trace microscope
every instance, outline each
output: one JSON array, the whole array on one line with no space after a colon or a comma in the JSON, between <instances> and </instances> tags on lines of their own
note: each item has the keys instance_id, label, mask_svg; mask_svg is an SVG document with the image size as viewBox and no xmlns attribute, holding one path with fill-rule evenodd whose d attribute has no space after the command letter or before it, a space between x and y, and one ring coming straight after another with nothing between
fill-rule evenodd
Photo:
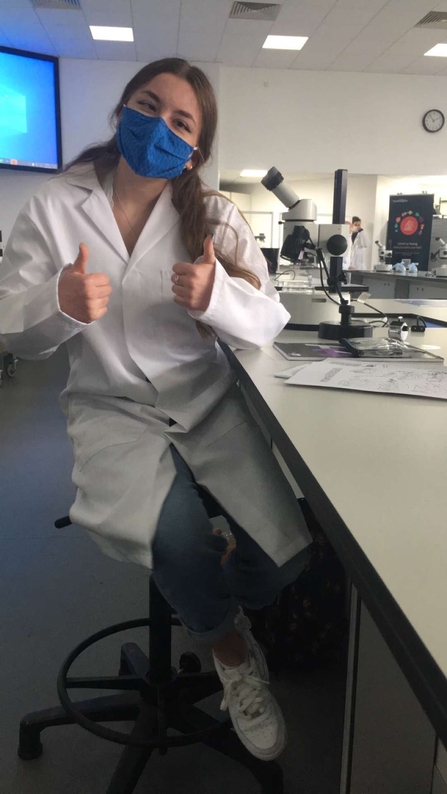
<instances>
[{"instance_id":1,"label":"microscope","mask_svg":"<svg viewBox=\"0 0 447 794\"><path fill-rule=\"evenodd\" d=\"M316 259L316 249L321 248L326 255L337 257L340 261L337 265L337 271L332 274L334 278L344 282L342 266L344 254L349 256L350 242L349 225L344 223L345 218L341 219L341 212L338 213L337 221L331 224L317 224L317 207L311 199L300 199L291 187L285 183L283 175L273 166L261 181L262 186L272 192L289 210L282 213L282 223L284 227L282 248L280 253L281 257L296 265L307 255Z\"/></svg>"},{"instance_id":2,"label":"microscope","mask_svg":"<svg viewBox=\"0 0 447 794\"><path fill-rule=\"evenodd\" d=\"M377 272L390 272L392 269L392 250L386 249L386 246L376 239L375 243L379 249L379 264L374 267Z\"/></svg>"},{"instance_id":3,"label":"microscope","mask_svg":"<svg viewBox=\"0 0 447 794\"><path fill-rule=\"evenodd\" d=\"M447 277L447 264L445 260L447 260L447 244L441 237L436 237L435 240L439 243L441 247L435 252L431 254L430 258L432 262L438 260L444 260L440 267L436 267L434 273L436 277Z\"/></svg>"},{"instance_id":4,"label":"microscope","mask_svg":"<svg viewBox=\"0 0 447 794\"><path fill-rule=\"evenodd\" d=\"M321 338L336 339L371 336L373 328L361 320L352 318L356 309L343 296L341 284L346 284L346 279L343 269L343 257L349 255L351 242L349 225L345 223L346 214L347 170L341 169L335 172L332 224L317 224L317 207L311 199L300 199L296 194L284 181L284 176L273 166L261 181L262 185L276 196L289 209L281 214L284 227L283 243L280 255L296 265L306 252L314 252L316 260L320 268L321 288L326 294L339 308L340 322L324 321L319 324L318 333ZM347 288L351 291L362 291L364 286L354 285ZM323 270L327 279L327 290L323 282ZM335 293L339 300L335 300L327 293ZM329 256L329 270L326 264L325 255Z\"/></svg>"}]
</instances>

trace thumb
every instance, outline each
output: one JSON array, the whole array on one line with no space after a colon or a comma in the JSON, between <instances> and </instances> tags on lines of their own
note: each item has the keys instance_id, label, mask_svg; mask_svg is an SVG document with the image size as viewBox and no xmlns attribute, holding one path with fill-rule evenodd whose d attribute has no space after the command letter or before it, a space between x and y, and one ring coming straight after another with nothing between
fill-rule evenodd
<instances>
[{"instance_id":1,"label":"thumb","mask_svg":"<svg viewBox=\"0 0 447 794\"><path fill-rule=\"evenodd\" d=\"M88 259L89 255L89 249L85 243L80 243L78 256L72 266L72 270L83 275L86 274L87 264Z\"/></svg>"},{"instance_id":2,"label":"thumb","mask_svg":"<svg viewBox=\"0 0 447 794\"><path fill-rule=\"evenodd\" d=\"M204 241L204 254L202 260L205 263L214 264L215 260L215 254L213 242L213 237L209 234Z\"/></svg>"}]
</instances>

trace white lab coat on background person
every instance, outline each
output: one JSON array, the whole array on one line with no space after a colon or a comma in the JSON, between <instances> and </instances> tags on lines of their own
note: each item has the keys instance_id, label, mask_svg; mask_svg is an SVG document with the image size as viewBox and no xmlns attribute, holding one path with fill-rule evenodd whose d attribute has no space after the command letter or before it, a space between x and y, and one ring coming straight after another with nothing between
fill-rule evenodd
<instances>
[{"instance_id":1,"label":"white lab coat on background person","mask_svg":"<svg viewBox=\"0 0 447 794\"><path fill-rule=\"evenodd\" d=\"M351 242L351 253L349 267L354 270L367 270L367 264L365 260L365 252L369 245L367 236L364 230L362 228L356 235L353 242Z\"/></svg>"},{"instance_id":2,"label":"white lab coat on background person","mask_svg":"<svg viewBox=\"0 0 447 794\"><path fill-rule=\"evenodd\" d=\"M188 311L174 302L171 278L174 263L189 260L180 235L179 216L172 203L170 183L165 186L130 257L112 212L108 184L100 185L93 166L85 163L49 180L20 213L5 249L0 278L0 340L18 356L27 359L48 358L63 342L67 344L70 366L69 380L61 398L74 453L73 479L78 491L70 513L72 521L86 527L104 552L117 559L152 566L151 545L161 509L176 474L169 447L172 442L192 470L194 476L280 566L312 542L294 495L264 438L249 414L223 351L214 339L202 339L196 325L196 319L213 328L220 340L238 348L256 348L272 340L290 318L270 281L264 257L236 207L221 196L205 198L210 226L215 230L215 245L224 255L238 253L238 261L261 278L260 291L242 279L230 277L217 260L211 300L206 312ZM112 291L106 315L87 325L61 312L58 300L58 282L62 269L75 260L81 240L90 248L88 272L101 272L109 277Z\"/></svg>"}]
</instances>

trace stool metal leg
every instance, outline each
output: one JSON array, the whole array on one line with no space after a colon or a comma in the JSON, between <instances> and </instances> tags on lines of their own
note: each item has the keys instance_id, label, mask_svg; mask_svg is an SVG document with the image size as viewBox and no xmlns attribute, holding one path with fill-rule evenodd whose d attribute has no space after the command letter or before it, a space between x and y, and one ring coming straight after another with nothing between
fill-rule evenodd
<instances>
[{"instance_id":1,"label":"stool metal leg","mask_svg":"<svg viewBox=\"0 0 447 794\"><path fill-rule=\"evenodd\" d=\"M75 724L73 719L61 706L31 713L27 715L21 720L20 726L18 756L25 760L31 760L39 757L42 753L43 749L40 739L41 731L47 728L62 725ZM100 697L79 703L79 707L83 714L98 722L133 720L137 718L140 708L140 698L133 693L122 694Z\"/></svg>"},{"instance_id":2,"label":"stool metal leg","mask_svg":"<svg viewBox=\"0 0 447 794\"><path fill-rule=\"evenodd\" d=\"M150 582L149 610L150 618L150 664L148 676L151 684L165 684L171 681L172 677L171 662L171 639L172 631L171 622L172 610L170 606L164 598L156 586L152 576Z\"/></svg>"},{"instance_id":3,"label":"stool metal leg","mask_svg":"<svg viewBox=\"0 0 447 794\"><path fill-rule=\"evenodd\" d=\"M233 730L223 730L213 737L203 739L202 743L239 763L249 770L261 786L262 794L283 794L283 775L281 767L275 762L266 762L253 757L241 742ZM178 705L173 716L172 727L184 732L204 729L218 722L195 706L188 706L182 707Z\"/></svg>"},{"instance_id":4,"label":"stool metal leg","mask_svg":"<svg viewBox=\"0 0 447 794\"><path fill-rule=\"evenodd\" d=\"M152 754L152 750L143 748L128 746L123 752L114 773L113 777L107 790L106 794L133 794L135 788L144 770L146 765ZM147 737L156 732L157 718L156 710L147 707L143 705L139 716L132 731L132 736L138 736Z\"/></svg>"}]
</instances>

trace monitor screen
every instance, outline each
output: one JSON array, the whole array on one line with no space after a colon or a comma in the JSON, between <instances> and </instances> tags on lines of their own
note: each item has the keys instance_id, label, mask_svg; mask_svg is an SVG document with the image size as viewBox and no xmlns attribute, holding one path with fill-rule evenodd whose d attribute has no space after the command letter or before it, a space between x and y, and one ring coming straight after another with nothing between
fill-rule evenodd
<instances>
[{"instance_id":1,"label":"monitor screen","mask_svg":"<svg viewBox=\"0 0 447 794\"><path fill-rule=\"evenodd\" d=\"M58 60L53 57L0 47L0 168L56 172L62 165L60 123Z\"/></svg>"}]
</instances>

